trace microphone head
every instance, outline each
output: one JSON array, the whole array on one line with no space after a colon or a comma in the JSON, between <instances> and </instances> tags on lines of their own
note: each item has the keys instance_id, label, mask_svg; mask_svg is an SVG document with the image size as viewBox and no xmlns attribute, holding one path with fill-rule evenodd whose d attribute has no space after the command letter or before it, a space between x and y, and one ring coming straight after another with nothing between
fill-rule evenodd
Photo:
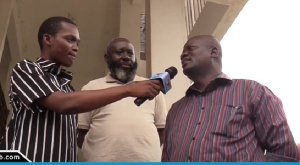
<instances>
[{"instance_id":1,"label":"microphone head","mask_svg":"<svg viewBox=\"0 0 300 165\"><path fill-rule=\"evenodd\" d=\"M168 73L170 77L170 79L173 79L174 77L177 73L178 72L176 68L172 66L170 67L164 71L168 72Z\"/></svg>"}]
</instances>

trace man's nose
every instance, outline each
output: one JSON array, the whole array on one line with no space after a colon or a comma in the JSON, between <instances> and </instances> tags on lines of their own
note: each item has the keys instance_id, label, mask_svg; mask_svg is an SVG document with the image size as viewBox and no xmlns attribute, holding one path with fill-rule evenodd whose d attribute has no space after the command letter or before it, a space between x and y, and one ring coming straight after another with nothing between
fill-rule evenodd
<instances>
[{"instance_id":1,"label":"man's nose","mask_svg":"<svg viewBox=\"0 0 300 165\"><path fill-rule=\"evenodd\" d=\"M130 58L130 54L125 52L123 53L122 54L122 59L127 60L131 59Z\"/></svg>"},{"instance_id":2,"label":"man's nose","mask_svg":"<svg viewBox=\"0 0 300 165\"><path fill-rule=\"evenodd\" d=\"M183 51L181 55L180 54L180 59L182 59L187 56L188 56L187 51Z\"/></svg>"},{"instance_id":3,"label":"man's nose","mask_svg":"<svg viewBox=\"0 0 300 165\"><path fill-rule=\"evenodd\" d=\"M72 50L76 52L78 52L79 48L79 45L75 44L72 45Z\"/></svg>"}]
</instances>

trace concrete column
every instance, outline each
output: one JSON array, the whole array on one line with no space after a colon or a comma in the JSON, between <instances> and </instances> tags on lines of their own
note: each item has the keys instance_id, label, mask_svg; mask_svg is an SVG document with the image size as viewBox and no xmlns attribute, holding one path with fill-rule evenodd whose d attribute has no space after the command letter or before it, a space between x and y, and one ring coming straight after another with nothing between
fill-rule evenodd
<instances>
[{"instance_id":1,"label":"concrete column","mask_svg":"<svg viewBox=\"0 0 300 165\"><path fill-rule=\"evenodd\" d=\"M8 27L11 14L13 4L13 0L0 0L0 63L2 58L2 53L3 51L6 38L7 29Z\"/></svg>"},{"instance_id":2,"label":"concrete column","mask_svg":"<svg viewBox=\"0 0 300 165\"><path fill-rule=\"evenodd\" d=\"M229 6L215 3L207 1L196 22L192 30L189 35L189 38L199 35L212 35L216 37L220 40L223 36L225 33L226 32L222 33L223 35L219 36L214 35L215 31L217 31L217 28L222 25L220 22L228 10ZM227 30L229 28L222 28L220 29L225 29Z\"/></svg>"},{"instance_id":3,"label":"concrete column","mask_svg":"<svg viewBox=\"0 0 300 165\"><path fill-rule=\"evenodd\" d=\"M8 24L6 33L6 37L4 45L2 52L2 56L0 64L0 77L4 94L8 109L10 109L8 93L9 93L10 83L10 77L12 70L16 63L23 59L23 58L22 54L20 50L22 50L22 44L21 40L22 40L20 29L20 25L17 12L18 12L18 7L17 2L13 2L12 8L9 21Z\"/></svg>"},{"instance_id":4,"label":"concrete column","mask_svg":"<svg viewBox=\"0 0 300 165\"><path fill-rule=\"evenodd\" d=\"M248 1L249 0L237 0L239 1L233 0L207 0L204 7L199 16L196 22L193 27L193 28L188 37L190 38L197 35L203 35L205 34L212 35L220 40L221 40L234 21L235 19Z\"/></svg>"},{"instance_id":5,"label":"concrete column","mask_svg":"<svg viewBox=\"0 0 300 165\"><path fill-rule=\"evenodd\" d=\"M172 80L172 85L173 89L166 94L166 100L168 108L177 100L184 96L185 92L190 84L190 80L183 74L180 60L180 56L184 45L187 40L187 34L185 20L185 9L184 0L146 0L146 47L147 75L149 76L155 73L159 73L164 71L167 67L173 66L177 68L178 72L177 76Z\"/></svg>"},{"instance_id":6,"label":"concrete column","mask_svg":"<svg viewBox=\"0 0 300 165\"><path fill-rule=\"evenodd\" d=\"M141 76L146 77L146 62L145 60L141 60L140 55L140 22L141 14L146 12L145 11L145 0L121 0L120 3L121 3L120 8L120 36L129 39L132 43L134 45L136 58L137 58L138 66L137 74Z\"/></svg>"}]
</instances>

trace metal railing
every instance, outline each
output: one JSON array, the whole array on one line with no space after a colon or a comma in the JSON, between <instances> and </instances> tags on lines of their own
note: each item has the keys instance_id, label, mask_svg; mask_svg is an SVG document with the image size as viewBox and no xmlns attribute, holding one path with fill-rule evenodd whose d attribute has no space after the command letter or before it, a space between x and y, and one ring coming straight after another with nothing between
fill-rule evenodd
<instances>
[{"instance_id":1,"label":"metal railing","mask_svg":"<svg viewBox=\"0 0 300 165\"><path fill-rule=\"evenodd\" d=\"M204 7L206 2L205 0L185 0L185 9L186 15L185 17L186 19L187 35L189 35L200 14Z\"/></svg>"}]
</instances>

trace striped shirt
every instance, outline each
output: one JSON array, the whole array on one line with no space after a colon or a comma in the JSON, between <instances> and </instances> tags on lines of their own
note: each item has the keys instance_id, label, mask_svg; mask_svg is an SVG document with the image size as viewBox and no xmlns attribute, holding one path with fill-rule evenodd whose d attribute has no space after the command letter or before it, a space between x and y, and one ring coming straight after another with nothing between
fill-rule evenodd
<instances>
[{"instance_id":1,"label":"striped shirt","mask_svg":"<svg viewBox=\"0 0 300 165\"><path fill-rule=\"evenodd\" d=\"M7 128L5 137L1 140L7 150L18 150L28 157L31 161L54 162L72 162L77 160L77 146L76 139L77 115L64 115L56 113L35 103L34 100L49 95L54 92L59 91L67 93L74 91L70 83L72 79L72 74L62 69L56 64L42 58L38 58L37 61L33 62L26 60L17 63L13 69L10 81L11 84L9 97L12 108L12 118Z\"/></svg>"},{"instance_id":2,"label":"striped shirt","mask_svg":"<svg viewBox=\"0 0 300 165\"><path fill-rule=\"evenodd\" d=\"M230 162L243 161L271 161L276 160L291 161L295 161L299 160L299 153L286 119L281 101L266 87L252 80L234 79L230 79L223 73L213 80L202 93L192 86L188 89L184 97L172 105L167 117L165 131L162 161L180 162L183 161L197 162L204 161ZM264 155L266 149L268 156Z\"/></svg>"}]
</instances>

